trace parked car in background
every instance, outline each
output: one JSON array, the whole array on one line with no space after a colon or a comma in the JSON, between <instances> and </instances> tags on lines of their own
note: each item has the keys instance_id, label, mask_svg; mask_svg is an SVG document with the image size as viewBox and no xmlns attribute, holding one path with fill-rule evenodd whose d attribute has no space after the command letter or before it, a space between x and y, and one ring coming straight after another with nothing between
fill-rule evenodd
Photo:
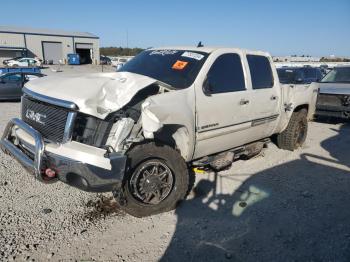
<instances>
[{"instance_id":1,"label":"parked car in background","mask_svg":"<svg viewBox=\"0 0 350 262\"><path fill-rule=\"evenodd\" d=\"M39 73L28 73L18 72L14 72L12 73L7 73L0 75L0 100L19 100L22 95L22 89L25 83L29 82L29 81L43 77L46 75Z\"/></svg>"},{"instance_id":2,"label":"parked car in background","mask_svg":"<svg viewBox=\"0 0 350 262\"><path fill-rule=\"evenodd\" d=\"M282 84L309 84L313 82L318 82L322 79L323 75L321 70L319 68L309 67L283 67L277 69L277 74L278 72L279 79Z\"/></svg>"},{"instance_id":3,"label":"parked car in background","mask_svg":"<svg viewBox=\"0 0 350 262\"><path fill-rule=\"evenodd\" d=\"M7 66L8 62L10 61L14 61L24 58L22 57L13 57L15 58L11 58L9 59L3 60L3 64Z\"/></svg>"},{"instance_id":4,"label":"parked car in background","mask_svg":"<svg viewBox=\"0 0 350 262\"><path fill-rule=\"evenodd\" d=\"M112 62L110 58L106 56L100 56L100 64L103 65L111 65Z\"/></svg>"},{"instance_id":5,"label":"parked car in background","mask_svg":"<svg viewBox=\"0 0 350 262\"><path fill-rule=\"evenodd\" d=\"M324 76L329 73L332 69L330 68L329 67L327 64L322 64L324 65L320 65L320 67L319 67L323 75Z\"/></svg>"},{"instance_id":6,"label":"parked car in background","mask_svg":"<svg viewBox=\"0 0 350 262\"><path fill-rule=\"evenodd\" d=\"M116 67L116 70L120 69L123 65L132 59L134 57L118 57L120 58L116 58L112 59L112 66Z\"/></svg>"},{"instance_id":7,"label":"parked car in background","mask_svg":"<svg viewBox=\"0 0 350 262\"><path fill-rule=\"evenodd\" d=\"M42 61L40 59L36 58L21 58L17 60L10 60L7 62L7 66L12 67L24 67L35 66L40 67L42 65Z\"/></svg>"},{"instance_id":8,"label":"parked car in background","mask_svg":"<svg viewBox=\"0 0 350 262\"><path fill-rule=\"evenodd\" d=\"M350 119L350 66L336 67L331 71L323 78L319 84L319 93L317 101L316 112L316 116L325 116L341 118Z\"/></svg>"}]
</instances>

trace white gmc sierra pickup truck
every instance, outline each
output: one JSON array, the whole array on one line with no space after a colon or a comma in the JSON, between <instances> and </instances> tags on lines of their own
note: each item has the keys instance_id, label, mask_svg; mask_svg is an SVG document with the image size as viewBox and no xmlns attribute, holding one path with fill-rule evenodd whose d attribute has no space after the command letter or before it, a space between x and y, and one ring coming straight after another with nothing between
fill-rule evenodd
<instances>
[{"instance_id":1,"label":"white gmc sierra pickup truck","mask_svg":"<svg viewBox=\"0 0 350 262\"><path fill-rule=\"evenodd\" d=\"M308 119L313 117L318 90L313 85L300 88L286 85L281 86L270 55L264 52L232 48L186 47L147 49L127 63L117 72L74 76L68 77L50 76L27 83L23 91L21 119L14 118L8 123L1 141L1 150L13 156L40 181L47 183L59 180L86 191L103 192L112 191L123 209L134 216L141 217L173 209L179 201L185 198L193 182L192 166L207 166L219 170L227 167L240 156L251 156L259 153L270 137L275 137L278 147L292 151L304 143L307 133Z\"/></svg>"}]
</instances>

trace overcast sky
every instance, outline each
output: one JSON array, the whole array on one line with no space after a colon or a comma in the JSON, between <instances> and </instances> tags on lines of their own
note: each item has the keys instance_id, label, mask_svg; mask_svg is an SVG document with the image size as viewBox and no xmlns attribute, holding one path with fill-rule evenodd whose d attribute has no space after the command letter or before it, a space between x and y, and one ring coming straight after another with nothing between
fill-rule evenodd
<instances>
[{"instance_id":1,"label":"overcast sky","mask_svg":"<svg viewBox=\"0 0 350 262\"><path fill-rule=\"evenodd\" d=\"M320 56L333 55L350 56L350 0L279 0L218 0L214 1L202 0L195 1L177 0L168 1L164 0L144 1L129 0L125 1L111 0L88 1L84 0L61 0L57 1L35 0L31 1L5 1L1 3L0 25L25 26L52 29L60 29L74 31L87 31L100 36L101 46L127 46L127 33L129 47L150 47L176 45L195 45L201 40L204 45L221 46L230 46L267 51L274 55L287 55L291 54Z\"/></svg>"}]
</instances>

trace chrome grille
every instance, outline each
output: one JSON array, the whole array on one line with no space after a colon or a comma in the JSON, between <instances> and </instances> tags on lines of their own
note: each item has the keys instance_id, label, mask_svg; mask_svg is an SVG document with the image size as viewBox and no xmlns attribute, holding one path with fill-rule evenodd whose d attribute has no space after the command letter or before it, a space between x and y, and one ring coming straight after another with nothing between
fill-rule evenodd
<instances>
[{"instance_id":1,"label":"chrome grille","mask_svg":"<svg viewBox=\"0 0 350 262\"><path fill-rule=\"evenodd\" d=\"M33 99L25 95L22 99L22 120L31 126L36 130L42 134L43 138L56 143L60 143L63 141L66 124L69 112L69 110L45 103L38 100Z\"/></svg>"}]
</instances>

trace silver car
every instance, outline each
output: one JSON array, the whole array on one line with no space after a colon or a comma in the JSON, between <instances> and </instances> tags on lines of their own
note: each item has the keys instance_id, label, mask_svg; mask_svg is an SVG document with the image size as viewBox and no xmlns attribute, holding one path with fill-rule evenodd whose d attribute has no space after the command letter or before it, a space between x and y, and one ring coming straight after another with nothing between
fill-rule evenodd
<instances>
[{"instance_id":1,"label":"silver car","mask_svg":"<svg viewBox=\"0 0 350 262\"><path fill-rule=\"evenodd\" d=\"M317 102L316 113L317 116L324 116L341 118L348 119L350 118L350 66L343 66L335 68L324 77L319 84L319 93Z\"/></svg>"}]
</instances>

